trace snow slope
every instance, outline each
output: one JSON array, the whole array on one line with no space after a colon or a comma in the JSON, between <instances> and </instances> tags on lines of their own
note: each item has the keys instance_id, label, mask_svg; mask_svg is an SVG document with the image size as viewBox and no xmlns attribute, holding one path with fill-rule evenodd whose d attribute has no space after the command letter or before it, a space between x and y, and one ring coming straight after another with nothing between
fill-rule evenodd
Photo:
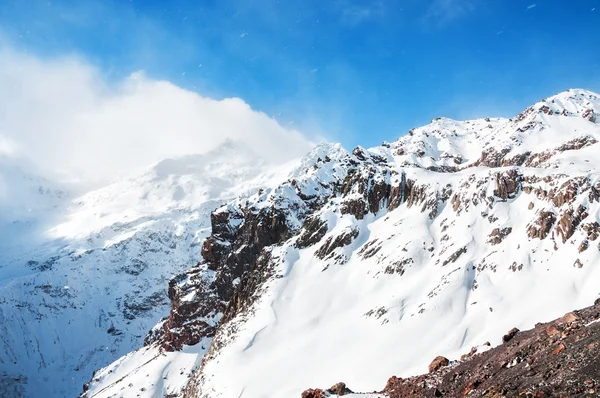
<instances>
[{"instance_id":1,"label":"snow slope","mask_svg":"<svg viewBox=\"0 0 600 398\"><path fill-rule=\"evenodd\" d=\"M0 169L2 187L9 187L0 218L4 246L0 256L0 396L63 397L77 395L94 370L106 365L142 344L147 331L169 311L169 301L166 295L167 283L171 277L199 261L201 244L210 231L209 213L225 200L253 192L266 181L277 181L277 173L260 174L274 167L242 147L229 141L209 153L161 161L140 175L114 182L103 188L73 199L49 187L49 183L6 165Z\"/></svg>"},{"instance_id":2,"label":"snow slope","mask_svg":"<svg viewBox=\"0 0 600 398\"><path fill-rule=\"evenodd\" d=\"M384 385L390 375L406 376L425 372L427 364L437 355L455 357L488 340L495 346L510 327L529 328L536 322L553 319L571 309L586 306L598 297L600 277L598 235L600 231L600 146L600 96L584 90L570 90L535 104L513 119L482 119L470 121L439 119L391 143L367 150L360 147L349 153L336 144L319 146L302 160L283 183L266 188L253 195L242 196L217 210L209 245L205 247L211 259L196 269L212 282L197 286L224 300L233 292L209 349L206 342L152 360L161 351L158 345L132 353L95 374L86 397L155 396L160 392L190 397L298 397L306 387L331 385L342 379L358 391ZM166 391L157 376L172 376L153 370L186 360L195 349L197 357L191 369L201 364L188 380L176 379ZM262 247L256 246L270 230L255 219L277 220L279 215L286 219L281 232ZM232 256L244 261L243 251L250 245L262 249L260 256L240 271L226 259ZM188 286L178 303L195 302Z\"/></svg>"}]
</instances>

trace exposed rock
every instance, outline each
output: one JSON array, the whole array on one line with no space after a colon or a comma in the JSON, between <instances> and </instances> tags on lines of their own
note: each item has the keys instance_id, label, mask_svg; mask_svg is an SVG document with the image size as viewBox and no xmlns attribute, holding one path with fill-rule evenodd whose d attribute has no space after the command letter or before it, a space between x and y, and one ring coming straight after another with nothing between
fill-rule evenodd
<instances>
[{"instance_id":1,"label":"exposed rock","mask_svg":"<svg viewBox=\"0 0 600 398\"><path fill-rule=\"evenodd\" d=\"M315 253L318 258L323 259L329 256L335 249L346 246L350 245L355 238L359 235L359 228L349 228L338 235L334 237L329 237L325 242Z\"/></svg>"},{"instance_id":2,"label":"exposed rock","mask_svg":"<svg viewBox=\"0 0 600 398\"><path fill-rule=\"evenodd\" d=\"M502 341L505 343L509 341L515 336L519 333L519 329L515 328L512 328L507 334L503 336Z\"/></svg>"},{"instance_id":3,"label":"exposed rock","mask_svg":"<svg viewBox=\"0 0 600 398\"><path fill-rule=\"evenodd\" d=\"M538 211L537 215L537 219L533 221L528 225L527 230L528 236L531 238L545 239L554 225L556 221L556 215L551 211Z\"/></svg>"},{"instance_id":4,"label":"exposed rock","mask_svg":"<svg viewBox=\"0 0 600 398\"><path fill-rule=\"evenodd\" d=\"M506 201L510 199L514 199L518 194L523 180L523 176L515 169L511 169L505 172L496 174L496 189L493 194L502 200L502 201Z\"/></svg>"},{"instance_id":5,"label":"exposed rock","mask_svg":"<svg viewBox=\"0 0 600 398\"><path fill-rule=\"evenodd\" d=\"M455 252L445 260L443 262L443 266L445 266L456 261L461 255L467 252L467 248L465 247L463 247L461 248Z\"/></svg>"},{"instance_id":6,"label":"exposed rock","mask_svg":"<svg viewBox=\"0 0 600 398\"><path fill-rule=\"evenodd\" d=\"M572 237L577 227L581 224L582 220L586 218L588 214L585 207L579 206L576 211L572 209L565 211L559 220L556 229L557 234L562 238L562 242L564 243Z\"/></svg>"},{"instance_id":7,"label":"exposed rock","mask_svg":"<svg viewBox=\"0 0 600 398\"><path fill-rule=\"evenodd\" d=\"M509 235L512 231L512 227L507 227L503 228L495 228L491 233L489 236L488 242L493 245L495 245L501 243L505 237Z\"/></svg>"},{"instance_id":8,"label":"exposed rock","mask_svg":"<svg viewBox=\"0 0 600 398\"><path fill-rule=\"evenodd\" d=\"M301 393L301 398L327 398L328 394L324 391L320 389L309 389Z\"/></svg>"},{"instance_id":9,"label":"exposed rock","mask_svg":"<svg viewBox=\"0 0 600 398\"><path fill-rule=\"evenodd\" d=\"M571 140L556 148L556 150L560 152L573 150L577 150L597 143L597 140L590 136L582 136L584 137L579 137L575 139ZM592 114L593 116L593 111Z\"/></svg>"},{"instance_id":10,"label":"exposed rock","mask_svg":"<svg viewBox=\"0 0 600 398\"><path fill-rule=\"evenodd\" d=\"M335 394L339 396L343 396L347 394L351 394L354 392L348 388L343 382L339 382L334 385L328 389L326 390L331 394Z\"/></svg>"},{"instance_id":11,"label":"exposed rock","mask_svg":"<svg viewBox=\"0 0 600 398\"><path fill-rule=\"evenodd\" d=\"M566 314L560 319L561 324L562 323L569 324L579 320L579 318L575 312L570 312Z\"/></svg>"},{"instance_id":12,"label":"exposed rock","mask_svg":"<svg viewBox=\"0 0 600 398\"><path fill-rule=\"evenodd\" d=\"M587 234L587 238L591 241L595 241L600 235L600 225L597 221L593 221L595 222L584 224L580 228Z\"/></svg>"},{"instance_id":13,"label":"exposed rock","mask_svg":"<svg viewBox=\"0 0 600 398\"><path fill-rule=\"evenodd\" d=\"M327 223L318 217L309 217L304 224L303 231L296 242L296 246L301 249L308 247L317 243L324 237L328 230Z\"/></svg>"},{"instance_id":14,"label":"exposed rock","mask_svg":"<svg viewBox=\"0 0 600 398\"><path fill-rule=\"evenodd\" d=\"M557 347L553 350L551 355L555 356L564 351L566 348L564 344L565 343L561 343L563 342L559 343Z\"/></svg>"},{"instance_id":15,"label":"exposed rock","mask_svg":"<svg viewBox=\"0 0 600 398\"><path fill-rule=\"evenodd\" d=\"M583 112L582 117L593 123L595 123L597 120L597 116L594 111L594 110L590 108Z\"/></svg>"},{"instance_id":16,"label":"exposed rock","mask_svg":"<svg viewBox=\"0 0 600 398\"><path fill-rule=\"evenodd\" d=\"M440 356L438 356L432 361L428 367L430 373L438 371L440 369L449 365L449 361L446 357Z\"/></svg>"}]
</instances>

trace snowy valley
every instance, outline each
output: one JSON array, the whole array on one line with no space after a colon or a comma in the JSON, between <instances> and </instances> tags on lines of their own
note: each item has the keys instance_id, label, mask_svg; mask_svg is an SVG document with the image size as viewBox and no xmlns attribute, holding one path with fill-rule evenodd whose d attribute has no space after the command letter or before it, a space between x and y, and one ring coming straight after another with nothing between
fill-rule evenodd
<instances>
[{"instance_id":1,"label":"snowy valley","mask_svg":"<svg viewBox=\"0 0 600 398\"><path fill-rule=\"evenodd\" d=\"M222 202L253 191L276 177L271 173L259 176L272 166L244 148L226 141L222 146L206 154L161 161L142 174L118 180L103 188L76 197L27 172L6 160L1 170L8 196L3 197L2 225L3 245L0 257L0 331L2 337L0 352L0 396L37 396L56 397L75 396L94 370L141 346L148 331L170 309L166 292L169 279L199 261L201 244L210 231L209 213Z\"/></svg>"},{"instance_id":2,"label":"snowy valley","mask_svg":"<svg viewBox=\"0 0 600 398\"><path fill-rule=\"evenodd\" d=\"M298 397L310 386L330 386L342 380L361 392L385 385L391 374L404 377L427 372L427 365L438 355L456 358L487 341L496 347L509 328L527 329L593 303L600 295L600 95L584 90L569 90L534 104L512 119L491 118L463 121L440 118L376 148L347 150L338 144L321 144L299 161L274 166L230 141L206 154L162 161L143 173L75 198L59 189L42 188L37 178L25 176L27 192L49 198L44 207L33 212L2 211L2 235L16 238L0 252L0 396L78 396L85 381L83 397L212 397L233 398ZM17 175L3 165L2 175Z\"/></svg>"}]
</instances>

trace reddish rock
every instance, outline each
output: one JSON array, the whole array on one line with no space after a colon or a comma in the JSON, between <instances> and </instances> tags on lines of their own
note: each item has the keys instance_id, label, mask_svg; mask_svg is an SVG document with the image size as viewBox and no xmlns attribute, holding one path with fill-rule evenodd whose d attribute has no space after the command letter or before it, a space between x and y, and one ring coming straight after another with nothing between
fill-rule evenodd
<instances>
[{"instance_id":1,"label":"reddish rock","mask_svg":"<svg viewBox=\"0 0 600 398\"><path fill-rule=\"evenodd\" d=\"M566 349L565 345L563 343L559 343L559 344L552 352L552 356L556 356L557 355Z\"/></svg>"},{"instance_id":2,"label":"reddish rock","mask_svg":"<svg viewBox=\"0 0 600 398\"><path fill-rule=\"evenodd\" d=\"M327 393L320 389L308 389L301 393L301 398L327 398L328 394Z\"/></svg>"},{"instance_id":3,"label":"reddish rock","mask_svg":"<svg viewBox=\"0 0 600 398\"><path fill-rule=\"evenodd\" d=\"M547 328L546 327L546 332L548 336L555 336L560 334L561 332L553 325L552 325Z\"/></svg>"},{"instance_id":4,"label":"reddish rock","mask_svg":"<svg viewBox=\"0 0 600 398\"><path fill-rule=\"evenodd\" d=\"M580 318L573 312L570 312L566 314L559 320L563 323L571 323L576 321Z\"/></svg>"},{"instance_id":5,"label":"reddish rock","mask_svg":"<svg viewBox=\"0 0 600 398\"><path fill-rule=\"evenodd\" d=\"M431 362L428 368L428 369L430 373L438 371L440 369L449 365L449 361L448 358L442 356L438 356Z\"/></svg>"},{"instance_id":6,"label":"reddish rock","mask_svg":"<svg viewBox=\"0 0 600 398\"><path fill-rule=\"evenodd\" d=\"M537 214L537 219L528 225L527 230L528 236L531 238L538 238L543 240L548 236L550 231L554 225L556 221L556 215L551 211L539 211Z\"/></svg>"}]
</instances>

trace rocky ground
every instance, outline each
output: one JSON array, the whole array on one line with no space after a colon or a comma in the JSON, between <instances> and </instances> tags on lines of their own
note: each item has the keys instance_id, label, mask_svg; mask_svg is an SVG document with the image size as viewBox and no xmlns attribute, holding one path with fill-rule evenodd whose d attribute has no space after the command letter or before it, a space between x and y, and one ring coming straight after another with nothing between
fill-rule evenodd
<instances>
[{"instance_id":1,"label":"rocky ground","mask_svg":"<svg viewBox=\"0 0 600 398\"><path fill-rule=\"evenodd\" d=\"M433 360L428 374L406 378L391 377L380 394L390 398L413 397L530 397L534 398L553 397L575 397L600 396L600 298L593 306L569 313L551 322L537 324L533 330L521 331L512 328L503 338L504 344L479 354L477 346L456 362L440 356ZM339 383L326 390L310 389L302 392L302 398L318 398L353 393L344 383ZM364 394L352 394L359 397Z\"/></svg>"}]
</instances>

